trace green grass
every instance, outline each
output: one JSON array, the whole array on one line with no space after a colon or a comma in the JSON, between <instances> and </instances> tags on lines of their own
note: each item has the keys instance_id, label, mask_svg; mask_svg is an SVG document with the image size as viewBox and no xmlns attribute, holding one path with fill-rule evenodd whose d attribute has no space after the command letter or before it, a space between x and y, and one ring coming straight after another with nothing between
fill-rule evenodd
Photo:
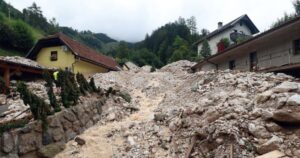
<instances>
[{"instance_id":1,"label":"green grass","mask_svg":"<svg viewBox=\"0 0 300 158\"><path fill-rule=\"evenodd\" d=\"M21 52L16 50L8 49L0 47L0 56L24 56L28 53L26 52ZM44 36L42 31L35 28L34 28L26 23L24 22L27 27L29 28L34 38L35 42L39 39L43 37L44 37ZM19 21L23 21L19 19L18 20L14 19L9 20L4 14L0 12L0 20L1 18L4 22L5 23L10 25Z\"/></svg>"},{"instance_id":2,"label":"green grass","mask_svg":"<svg viewBox=\"0 0 300 158\"><path fill-rule=\"evenodd\" d=\"M23 21L19 19L17 20L13 19L9 20L9 19L5 17L6 23L10 24L10 25L19 21L23 22L29 29L32 34L32 37L33 35L35 41L36 41L41 38L45 36L43 35L42 31L39 30L29 25Z\"/></svg>"},{"instance_id":3,"label":"green grass","mask_svg":"<svg viewBox=\"0 0 300 158\"><path fill-rule=\"evenodd\" d=\"M26 52L20 52L15 50L11 50L2 48L0 48L0 56L24 56L28 53Z\"/></svg>"}]
</instances>

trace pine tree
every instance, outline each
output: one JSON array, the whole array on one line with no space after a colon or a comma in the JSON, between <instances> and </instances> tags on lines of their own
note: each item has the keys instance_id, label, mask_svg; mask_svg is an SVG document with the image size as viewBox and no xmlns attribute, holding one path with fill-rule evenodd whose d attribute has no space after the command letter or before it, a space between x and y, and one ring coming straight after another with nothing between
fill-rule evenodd
<instances>
[{"instance_id":1,"label":"pine tree","mask_svg":"<svg viewBox=\"0 0 300 158\"><path fill-rule=\"evenodd\" d=\"M204 39L200 53L201 56L202 54L202 57L206 58L210 56L211 56L211 49L207 40L205 39Z\"/></svg>"},{"instance_id":2,"label":"pine tree","mask_svg":"<svg viewBox=\"0 0 300 158\"><path fill-rule=\"evenodd\" d=\"M296 15L300 15L300 0L295 0L293 3L293 5L295 9Z\"/></svg>"},{"instance_id":3,"label":"pine tree","mask_svg":"<svg viewBox=\"0 0 300 158\"><path fill-rule=\"evenodd\" d=\"M197 25L196 18L193 16L190 17L190 18L186 20L188 28L189 28L192 35L197 34Z\"/></svg>"},{"instance_id":4,"label":"pine tree","mask_svg":"<svg viewBox=\"0 0 300 158\"><path fill-rule=\"evenodd\" d=\"M29 90L24 82L18 82L17 86L17 90L20 94L20 98L21 97L25 105L29 105L31 112L35 120L41 120L43 129L46 130L47 128L47 116L51 114L50 106L41 98L36 95Z\"/></svg>"},{"instance_id":5,"label":"pine tree","mask_svg":"<svg viewBox=\"0 0 300 158\"><path fill-rule=\"evenodd\" d=\"M89 84L92 89L93 92L100 92L99 86L98 88L97 88L94 81L94 80L93 76L90 80Z\"/></svg>"},{"instance_id":6,"label":"pine tree","mask_svg":"<svg viewBox=\"0 0 300 158\"><path fill-rule=\"evenodd\" d=\"M80 73L77 73L76 75L76 79L79 85L80 92L84 95L87 93L85 92L90 92L92 91L92 87L90 87L89 83L87 81L84 76Z\"/></svg>"},{"instance_id":7,"label":"pine tree","mask_svg":"<svg viewBox=\"0 0 300 158\"><path fill-rule=\"evenodd\" d=\"M46 82L45 86L49 89L48 90L47 93L49 98L50 104L53 108L55 112L57 112L61 111L60 105L58 103L56 99L56 97L53 90L53 79L51 77L51 73L50 75L49 71L45 71L44 74L44 78Z\"/></svg>"},{"instance_id":8,"label":"pine tree","mask_svg":"<svg viewBox=\"0 0 300 158\"><path fill-rule=\"evenodd\" d=\"M80 90L79 89L75 79L75 75L71 72L67 71L64 71L60 70L58 74L58 78L57 85L61 87L61 97L63 106L67 108L71 106L69 105L75 105L78 103Z\"/></svg>"}]
</instances>

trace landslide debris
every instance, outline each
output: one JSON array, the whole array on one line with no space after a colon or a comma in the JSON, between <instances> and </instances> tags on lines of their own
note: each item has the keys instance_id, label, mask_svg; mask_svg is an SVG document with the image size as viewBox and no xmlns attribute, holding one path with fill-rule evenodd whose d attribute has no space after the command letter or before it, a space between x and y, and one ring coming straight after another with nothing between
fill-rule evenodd
<instances>
[{"instance_id":1,"label":"landslide debris","mask_svg":"<svg viewBox=\"0 0 300 158\"><path fill-rule=\"evenodd\" d=\"M300 157L300 84L298 79L282 74L229 71L218 71L189 73L190 67L195 64L187 61L179 61L168 65L154 72L136 70L132 71L112 72L104 74L98 74L94 75L96 85L106 89L111 87L129 92L131 98L131 103L123 103L119 108L117 103L107 107L108 112L103 114L103 121L79 136L86 141L86 145L80 147L72 141L68 143L66 149L57 157L93 157L102 153L106 157L144 157L204 157L208 158L253 157ZM129 110L127 108L123 108L125 104L139 108L124 115L121 114Z\"/></svg>"}]
</instances>

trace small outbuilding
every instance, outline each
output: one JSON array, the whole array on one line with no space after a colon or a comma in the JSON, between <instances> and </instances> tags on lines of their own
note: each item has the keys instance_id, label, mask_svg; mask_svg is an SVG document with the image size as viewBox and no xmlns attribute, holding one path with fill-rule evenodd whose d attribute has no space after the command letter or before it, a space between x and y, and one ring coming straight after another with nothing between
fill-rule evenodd
<instances>
[{"instance_id":1,"label":"small outbuilding","mask_svg":"<svg viewBox=\"0 0 300 158\"><path fill-rule=\"evenodd\" d=\"M0 58L0 75L4 77L3 78L5 82L5 87L7 87L7 89L10 85L10 80L13 78L25 80L28 79L41 78L44 71L47 70L51 72L55 69L47 68L41 66L37 63L34 61L22 57L14 56L16 57L2 56Z\"/></svg>"}]
</instances>

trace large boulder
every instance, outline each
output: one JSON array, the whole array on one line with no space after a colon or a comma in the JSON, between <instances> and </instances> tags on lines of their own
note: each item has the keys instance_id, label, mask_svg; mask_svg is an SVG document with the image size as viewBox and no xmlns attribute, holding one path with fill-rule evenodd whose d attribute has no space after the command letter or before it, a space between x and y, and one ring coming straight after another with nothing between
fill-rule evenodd
<instances>
[{"instance_id":1,"label":"large boulder","mask_svg":"<svg viewBox=\"0 0 300 158\"><path fill-rule=\"evenodd\" d=\"M287 104L289 105L298 106L300 105L300 95L296 94L292 96L287 100Z\"/></svg>"},{"instance_id":2,"label":"large boulder","mask_svg":"<svg viewBox=\"0 0 300 158\"><path fill-rule=\"evenodd\" d=\"M264 126L258 125L253 123L249 123L248 128L248 129L251 134L257 138L270 138L270 134L266 129Z\"/></svg>"},{"instance_id":3,"label":"large boulder","mask_svg":"<svg viewBox=\"0 0 300 158\"><path fill-rule=\"evenodd\" d=\"M263 103L267 101L268 99L269 101L269 99L273 93L273 92L269 90L270 91L266 91L258 95L257 96L255 99L257 103Z\"/></svg>"},{"instance_id":4,"label":"large boulder","mask_svg":"<svg viewBox=\"0 0 300 158\"><path fill-rule=\"evenodd\" d=\"M283 141L284 140L274 135L272 138L265 143L257 147L257 152L260 154L265 154L272 151L279 149L279 143L280 145Z\"/></svg>"},{"instance_id":5,"label":"large boulder","mask_svg":"<svg viewBox=\"0 0 300 158\"><path fill-rule=\"evenodd\" d=\"M57 154L63 150L64 150L65 146L64 144L60 143L54 143L56 144L52 144L45 146L38 150L37 155L42 158L51 158L55 157L56 153Z\"/></svg>"},{"instance_id":6,"label":"large boulder","mask_svg":"<svg viewBox=\"0 0 300 158\"><path fill-rule=\"evenodd\" d=\"M285 123L296 124L300 124L300 112L291 111L281 110L277 110L279 111L274 112L272 117L275 121Z\"/></svg>"},{"instance_id":7,"label":"large boulder","mask_svg":"<svg viewBox=\"0 0 300 158\"><path fill-rule=\"evenodd\" d=\"M38 133L30 132L32 133L28 133L26 134L20 135L18 148L19 148L19 153L22 154L28 153L37 149L42 146L42 134Z\"/></svg>"},{"instance_id":8,"label":"large boulder","mask_svg":"<svg viewBox=\"0 0 300 158\"><path fill-rule=\"evenodd\" d=\"M262 155L255 158L283 158L281 157L285 156L285 154L277 150L273 150L275 151L272 151L263 155Z\"/></svg>"},{"instance_id":9,"label":"large boulder","mask_svg":"<svg viewBox=\"0 0 300 158\"><path fill-rule=\"evenodd\" d=\"M290 92L297 91L299 87L298 84L299 83L293 82L285 81L287 82L284 82L277 86L273 88L273 92L278 93Z\"/></svg>"},{"instance_id":10,"label":"large boulder","mask_svg":"<svg viewBox=\"0 0 300 158\"><path fill-rule=\"evenodd\" d=\"M3 133L2 136L2 141L1 148L2 146L2 151L7 153L11 152L14 148L14 141L13 136L9 133L5 132L7 133Z\"/></svg>"}]
</instances>

